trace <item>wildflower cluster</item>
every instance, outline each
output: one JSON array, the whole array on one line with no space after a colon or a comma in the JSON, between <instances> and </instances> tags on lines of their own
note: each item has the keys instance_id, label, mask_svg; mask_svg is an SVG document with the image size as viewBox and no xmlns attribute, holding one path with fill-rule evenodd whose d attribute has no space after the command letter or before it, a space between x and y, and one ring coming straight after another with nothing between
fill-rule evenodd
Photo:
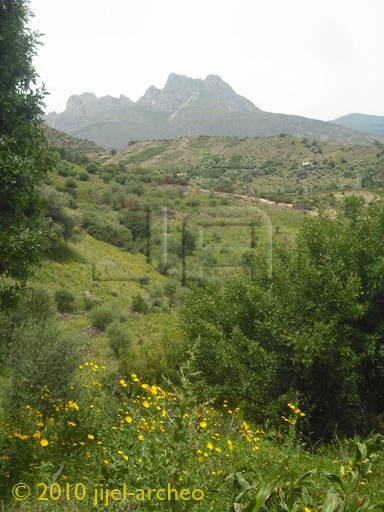
<instances>
[{"instance_id":1,"label":"wildflower cluster","mask_svg":"<svg viewBox=\"0 0 384 512\"><path fill-rule=\"evenodd\" d=\"M307 415L298 407L292 403L288 402L287 404L288 408L292 411L289 417L283 415L282 418L288 424L293 426L297 424L298 419L305 417Z\"/></svg>"},{"instance_id":2,"label":"wildflower cluster","mask_svg":"<svg viewBox=\"0 0 384 512\"><path fill-rule=\"evenodd\" d=\"M29 404L25 408L16 428L8 423L6 454L0 453L0 465L5 466L4 474L12 486L13 480L30 480L37 467L58 467L65 459L65 472L58 477L65 482L78 479L97 482L110 481L134 487L162 487L168 482L182 482L185 487L200 487L206 490L214 489L214 496L229 496L227 486L232 473L244 467L256 468L265 461L269 441L264 438L265 432L241 416L240 407L230 406L226 399L220 408L190 402L187 394L145 382L135 374L108 381L101 366L90 361L79 366L79 381L73 385L73 396L52 400L48 387L43 389L41 395L49 406L42 410ZM344 479L355 473L364 484L372 471L370 465L374 458L362 450L355 466L351 463L339 474ZM306 415L296 404L289 403L290 416L285 418L291 426ZM19 459L24 452L24 461L21 474L15 474L13 457L16 452Z\"/></svg>"}]
</instances>

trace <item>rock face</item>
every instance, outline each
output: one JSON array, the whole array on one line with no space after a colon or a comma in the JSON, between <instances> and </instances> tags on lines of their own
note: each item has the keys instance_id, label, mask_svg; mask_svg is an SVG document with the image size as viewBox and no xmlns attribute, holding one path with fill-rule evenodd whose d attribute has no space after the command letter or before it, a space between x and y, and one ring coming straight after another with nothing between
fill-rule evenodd
<instances>
[{"instance_id":1,"label":"rock face","mask_svg":"<svg viewBox=\"0 0 384 512\"><path fill-rule=\"evenodd\" d=\"M259 110L248 100L236 94L234 90L219 77L214 75L208 75L205 80L197 79L193 79L182 75L170 74L164 88L160 90L152 86L147 90L143 97L139 99L138 104L159 112L163 112L169 114L174 119L179 111L184 107L194 102L204 101L204 99L209 99L211 106L215 105L230 112L251 111Z\"/></svg>"},{"instance_id":2,"label":"rock face","mask_svg":"<svg viewBox=\"0 0 384 512\"><path fill-rule=\"evenodd\" d=\"M103 147L120 149L126 147L130 140L163 139L189 135L239 136L243 137L276 135L282 132L300 134L307 136L333 139L341 142L362 143L373 143L373 137L333 124L306 118L265 112L256 107L252 102L238 94L217 75L209 75L204 79L195 79L171 73L163 89L151 86L136 103L122 95L118 98L107 96L97 98L95 94L89 92L72 96L68 99L66 110L61 113L52 112L46 116L46 123L50 126L74 136L91 140Z\"/></svg>"}]
</instances>

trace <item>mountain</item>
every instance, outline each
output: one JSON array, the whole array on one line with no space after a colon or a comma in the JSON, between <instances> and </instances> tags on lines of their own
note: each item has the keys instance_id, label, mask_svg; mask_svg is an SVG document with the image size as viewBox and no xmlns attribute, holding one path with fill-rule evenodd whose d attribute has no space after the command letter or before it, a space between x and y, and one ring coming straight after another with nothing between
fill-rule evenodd
<instances>
[{"instance_id":1,"label":"mountain","mask_svg":"<svg viewBox=\"0 0 384 512\"><path fill-rule=\"evenodd\" d=\"M331 122L347 128L363 132L380 135L384 135L384 116L369 115L365 114L356 113L352 113L341 117L336 119Z\"/></svg>"},{"instance_id":2,"label":"mountain","mask_svg":"<svg viewBox=\"0 0 384 512\"><path fill-rule=\"evenodd\" d=\"M66 110L61 113L52 112L46 116L46 123L52 127L77 137L91 140L103 147L120 149L125 148L130 140L167 139L188 135L203 135L248 137L277 135L282 132L338 141L345 143L372 144L375 138L370 135L362 134L340 126L322 121L296 116L265 112L255 106L252 102L238 94L218 76L208 75L204 80L191 78L175 74L170 74L163 89L151 86L136 103L122 95L118 98L107 96L98 98L92 93L71 96L67 103Z\"/></svg>"}]
</instances>

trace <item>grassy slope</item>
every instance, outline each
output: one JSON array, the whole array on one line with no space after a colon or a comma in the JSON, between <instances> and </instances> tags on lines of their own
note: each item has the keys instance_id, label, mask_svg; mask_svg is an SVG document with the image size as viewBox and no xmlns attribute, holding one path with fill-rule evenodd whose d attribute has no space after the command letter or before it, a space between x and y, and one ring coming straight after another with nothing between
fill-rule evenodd
<instances>
[{"instance_id":1,"label":"grassy slope","mask_svg":"<svg viewBox=\"0 0 384 512\"><path fill-rule=\"evenodd\" d=\"M62 315L60 319L68 329L80 330L87 339L87 344L89 356L113 369L117 369L118 364L112 354L107 337L102 333L88 335L87 329L91 325L84 308L82 299L87 295L97 304L109 303L122 314L129 315L132 296L138 292L145 296L147 291L135 280L138 276L149 276L152 285L159 283L164 278L146 263L144 255L124 252L109 244L95 239L86 233L81 233L78 243L68 243L69 250L65 251L62 261L46 260L35 276L32 285L45 287L53 294L59 288L69 289L76 297L76 304L75 315ZM131 322L132 328L136 328L136 323L141 326L142 320L138 316L132 315ZM97 272L99 279L92 278L92 263L96 263Z\"/></svg>"},{"instance_id":2,"label":"grassy slope","mask_svg":"<svg viewBox=\"0 0 384 512\"><path fill-rule=\"evenodd\" d=\"M137 142L110 159L110 163L122 162L128 166L138 165L150 169L159 169L165 172L177 171L189 173L191 168L198 169L202 166L221 169L220 175L230 177L235 174L235 190L241 188L241 175L247 169L267 168L267 173L253 177L250 189L257 195L265 193L290 192L293 188L302 187L313 188L321 192L347 187L352 188L356 186L358 178L365 175L373 168L376 175L381 173L384 168L383 151L375 147L331 143L318 141L312 146L312 141L293 136L240 139L225 137L187 137L166 141L153 141ZM199 180L200 184L215 186L208 180ZM310 166L303 166L303 162L310 162ZM231 159L237 159L237 163L231 164Z\"/></svg>"}]
</instances>

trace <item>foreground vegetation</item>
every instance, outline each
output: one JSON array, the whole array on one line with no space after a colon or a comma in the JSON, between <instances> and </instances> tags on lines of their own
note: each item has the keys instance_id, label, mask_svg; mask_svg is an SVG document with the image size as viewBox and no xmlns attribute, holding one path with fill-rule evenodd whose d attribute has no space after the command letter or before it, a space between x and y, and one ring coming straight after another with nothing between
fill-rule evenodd
<instances>
[{"instance_id":1,"label":"foreground vegetation","mask_svg":"<svg viewBox=\"0 0 384 512\"><path fill-rule=\"evenodd\" d=\"M28 482L33 490L32 499L22 510L43 510L46 504L36 501L46 483L47 501L53 503L55 510L89 510L96 504L100 510L118 509L122 501L107 503L99 496L95 502L94 488L101 484L122 490L124 484L136 494L128 501L156 510L220 510L329 510L373 510L372 501L378 501L380 494L380 474L382 462L378 457L382 444L380 436L364 441L348 440L322 450L317 455L309 453L296 436L295 427L306 415L292 403L286 404L286 413L279 427L272 429L257 428L243 419L241 411L226 400L218 407L196 403L186 374L175 391L167 391L159 386L143 382L135 373L125 379L112 379L99 364L88 361L79 365L70 393L56 395L58 388L44 386L39 402L19 408L17 423L8 423L8 453L18 452L17 461L8 456L2 459L5 493L15 480ZM169 483L173 489L195 491L195 499L164 501L147 497L146 489L166 489ZM88 490L87 498L75 500L77 488ZM18 510L17 505L11 505L9 510Z\"/></svg>"}]
</instances>

